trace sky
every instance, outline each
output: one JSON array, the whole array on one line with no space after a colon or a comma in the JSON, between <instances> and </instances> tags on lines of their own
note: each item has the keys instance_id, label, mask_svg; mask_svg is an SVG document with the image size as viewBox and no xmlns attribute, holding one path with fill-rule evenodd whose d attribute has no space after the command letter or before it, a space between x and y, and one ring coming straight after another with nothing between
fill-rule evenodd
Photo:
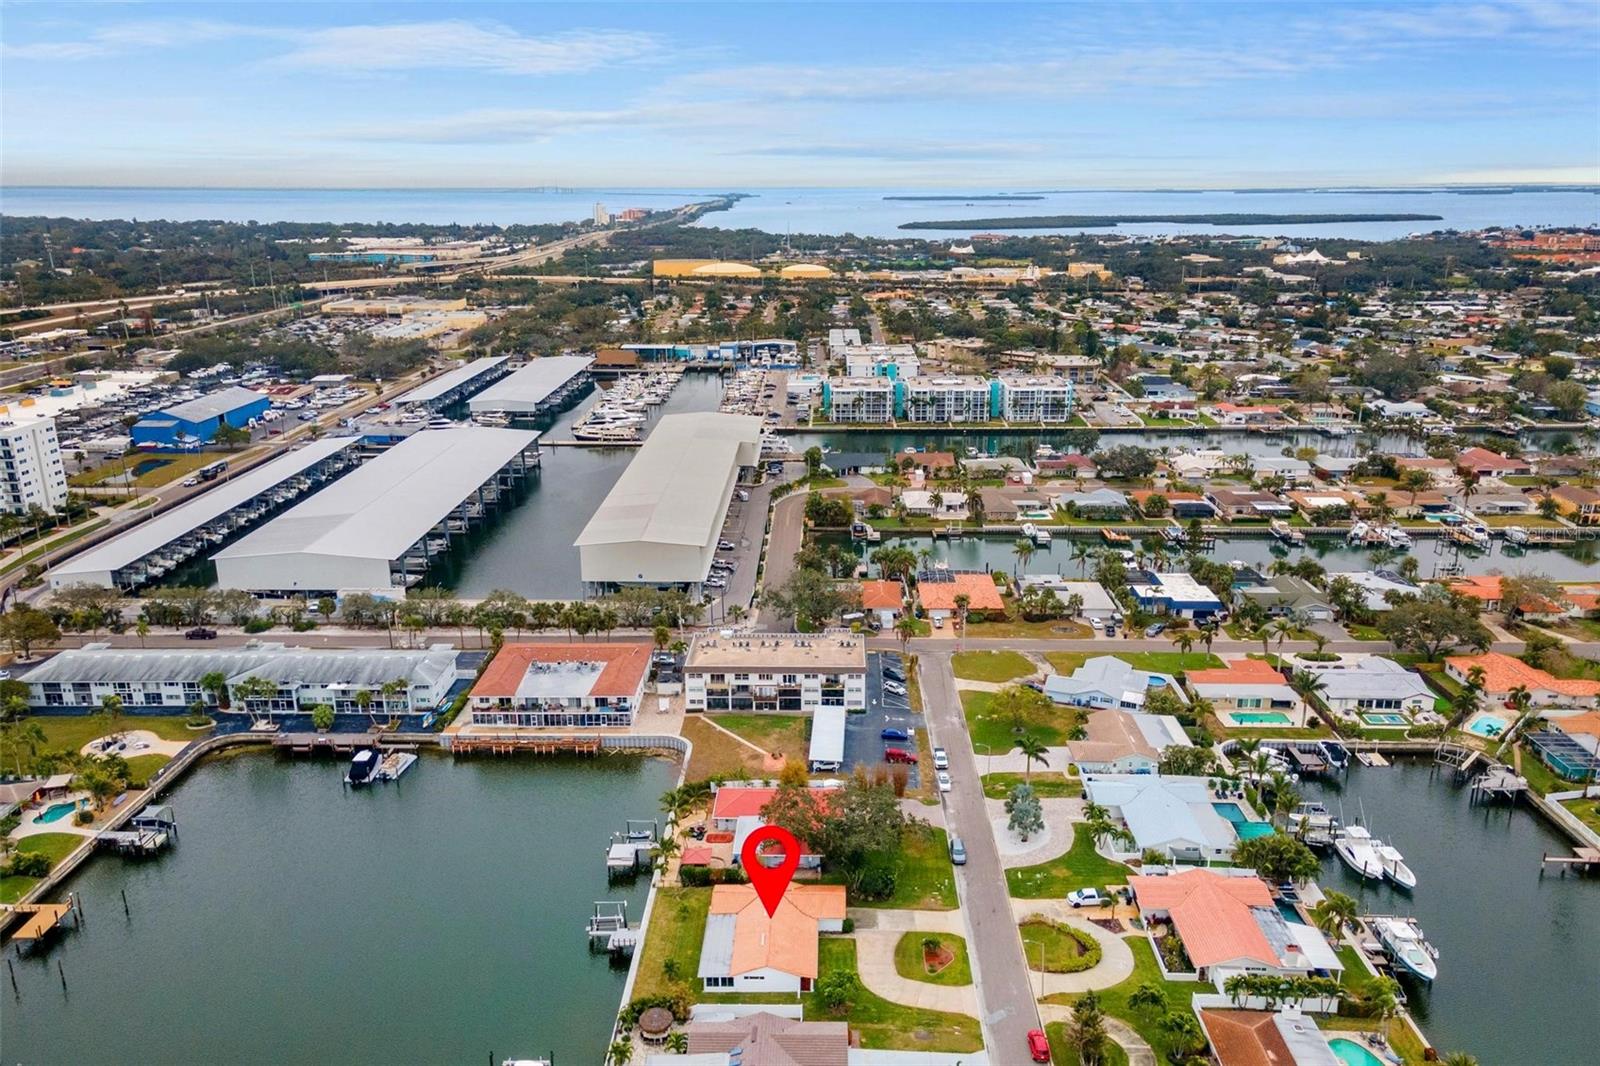
<instances>
[{"instance_id":1,"label":"sky","mask_svg":"<svg viewBox=\"0 0 1600 1066\"><path fill-rule=\"evenodd\" d=\"M1467 182L1600 182L1600 2L1555 0L1429 2L942 4L737 3L733 4L278 3L274 4L0 3L0 184L288 187L674 187L1180 188Z\"/></svg>"}]
</instances>

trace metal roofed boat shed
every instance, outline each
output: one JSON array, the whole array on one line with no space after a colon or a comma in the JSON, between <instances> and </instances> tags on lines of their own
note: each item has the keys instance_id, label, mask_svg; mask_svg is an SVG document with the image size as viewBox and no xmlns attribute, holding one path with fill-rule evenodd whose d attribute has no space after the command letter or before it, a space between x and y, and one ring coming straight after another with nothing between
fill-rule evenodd
<instances>
[{"instance_id":1,"label":"metal roofed boat shed","mask_svg":"<svg viewBox=\"0 0 1600 1066\"><path fill-rule=\"evenodd\" d=\"M356 461L356 455L346 451L359 442L358 437L324 437L221 483L214 488L54 567L49 575L52 589L82 583L107 587L133 587L150 576L142 565L147 558L213 524L231 526L235 517L241 518L264 496L325 463L324 473L332 473L332 467Z\"/></svg>"},{"instance_id":2,"label":"metal roofed boat shed","mask_svg":"<svg viewBox=\"0 0 1600 1066\"><path fill-rule=\"evenodd\" d=\"M514 415L532 416L567 399L578 388L588 383L588 370L595 360L592 356L554 356L536 359L480 392L467 402L471 413L504 412Z\"/></svg>"},{"instance_id":3,"label":"metal roofed boat shed","mask_svg":"<svg viewBox=\"0 0 1600 1066\"><path fill-rule=\"evenodd\" d=\"M754 465L759 459L762 419L717 412L668 415L662 418L577 538L582 579L590 589L625 585L696 586L706 579L741 467Z\"/></svg>"},{"instance_id":4,"label":"metal roofed boat shed","mask_svg":"<svg viewBox=\"0 0 1600 1066\"><path fill-rule=\"evenodd\" d=\"M445 406L464 395L469 395L504 375L508 356L493 356L476 359L437 376L407 392L393 401L396 406L406 405Z\"/></svg>"},{"instance_id":5,"label":"metal roofed boat shed","mask_svg":"<svg viewBox=\"0 0 1600 1066\"><path fill-rule=\"evenodd\" d=\"M847 710L842 705L818 708L813 714L812 731L808 754L808 762L812 770L836 770L843 767Z\"/></svg>"},{"instance_id":6,"label":"metal roofed boat shed","mask_svg":"<svg viewBox=\"0 0 1600 1066\"><path fill-rule=\"evenodd\" d=\"M342 589L385 589L404 585L447 547L450 535L463 531L499 498L501 490L535 464L538 433L476 426L418 432L341 480L337 490L318 493L216 555L219 587L262 592L336 592Z\"/></svg>"}]
</instances>

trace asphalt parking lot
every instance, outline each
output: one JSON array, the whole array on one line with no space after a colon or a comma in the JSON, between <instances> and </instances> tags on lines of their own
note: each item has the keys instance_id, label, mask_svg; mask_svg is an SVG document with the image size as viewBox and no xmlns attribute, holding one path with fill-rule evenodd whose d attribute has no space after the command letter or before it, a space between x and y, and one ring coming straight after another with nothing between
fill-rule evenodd
<instances>
[{"instance_id":1,"label":"asphalt parking lot","mask_svg":"<svg viewBox=\"0 0 1600 1066\"><path fill-rule=\"evenodd\" d=\"M900 655L892 652L869 652L867 658L867 710L863 713L847 715L843 772L848 773L857 765L869 768L883 764L883 750L891 745L915 752L917 717L911 711L906 697L883 691L883 668L887 663L905 673ZM881 731L886 728L899 728L912 734L912 739L904 742L889 742L881 739ZM908 787L918 788L920 772L918 765L909 765Z\"/></svg>"}]
</instances>

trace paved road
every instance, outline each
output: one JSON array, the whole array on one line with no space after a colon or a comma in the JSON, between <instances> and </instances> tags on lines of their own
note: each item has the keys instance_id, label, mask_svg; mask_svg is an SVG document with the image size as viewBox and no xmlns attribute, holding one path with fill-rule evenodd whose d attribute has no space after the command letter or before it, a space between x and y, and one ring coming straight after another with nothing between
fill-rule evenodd
<instances>
[{"instance_id":1,"label":"paved road","mask_svg":"<svg viewBox=\"0 0 1600 1066\"><path fill-rule=\"evenodd\" d=\"M972 638L963 637L960 643L960 650L1014 650L1024 652L1041 652L1062 651L1104 654L1127 652L1173 652L1178 650L1166 637L1125 639L1070 639ZM1329 643L1325 650L1341 653L1387 654L1393 650L1387 642L1347 640ZM1260 641L1220 639L1213 642L1212 654L1260 653ZM956 649L952 639L918 638L909 643L909 650L922 653L947 653ZM1572 642L1565 643L1564 650L1584 658L1600 660L1600 642ZM1498 641L1491 644L1490 650L1511 654L1520 654L1526 646L1520 641ZM869 639L869 646L878 649L899 648L899 639L881 635ZM1282 645L1285 652L1317 650L1314 642L1289 640ZM1279 646L1274 641L1270 650L1276 655ZM1205 649L1197 644L1193 650L1198 653Z\"/></svg>"},{"instance_id":2,"label":"paved road","mask_svg":"<svg viewBox=\"0 0 1600 1066\"><path fill-rule=\"evenodd\" d=\"M771 529L762 581L762 588L781 587L794 571L794 557L801 547L804 533L804 512L806 492L794 492L780 500L772 507ZM789 632L792 628L792 620L787 617L780 617L774 612L762 610L761 628L768 632Z\"/></svg>"},{"instance_id":3,"label":"paved road","mask_svg":"<svg viewBox=\"0 0 1600 1066\"><path fill-rule=\"evenodd\" d=\"M957 881L969 929L968 937L981 1004L985 1041L992 1063L1021 1061L1025 1053L1027 1032L1040 1024L1005 877L986 811L978 769L959 700L947 650L925 651L919 656L919 673L925 718L932 743L947 748L954 790L942 796L947 825L965 844L969 862L957 871Z\"/></svg>"}]
</instances>

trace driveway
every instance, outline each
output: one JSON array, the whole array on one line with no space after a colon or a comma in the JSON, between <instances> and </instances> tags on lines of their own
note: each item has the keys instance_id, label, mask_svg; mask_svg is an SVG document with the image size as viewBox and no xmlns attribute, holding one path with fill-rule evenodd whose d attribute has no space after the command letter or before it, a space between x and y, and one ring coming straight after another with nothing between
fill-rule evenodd
<instances>
[{"instance_id":1,"label":"driveway","mask_svg":"<svg viewBox=\"0 0 1600 1066\"><path fill-rule=\"evenodd\" d=\"M1102 949L1102 960L1093 968L1076 973L1041 973L1032 969L1036 991L1042 986L1042 995L1061 993L1077 993L1111 987L1132 976L1135 964L1132 951L1123 937L1101 928L1081 915L1089 912L1075 910L1063 900L1040 899L1012 901L1014 914L1018 923L1035 916L1063 924L1093 937Z\"/></svg>"},{"instance_id":2,"label":"driveway","mask_svg":"<svg viewBox=\"0 0 1600 1066\"><path fill-rule=\"evenodd\" d=\"M978 990L985 1043L995 1061L1006 1061L1026 1046L1026 1032L1039 1027L1038 1012L1024 961L1019 933L981 787L970 737L967 733L948 652L927 650L920 656L919 667L926 721L933 742L948 749L954 788L942 797L948 826L966 843L968 864L957 869L957 883L969 930L968 942Z\"/></svg>"},{"instance_id":3,"label":"driveway","mask_svg":"<svg viewBox=\"0 0 1600 1066\"><path fill-rule=\"evenodd\" d=\"M794 557L803 545L805 493L795 492L779 500L771 509L771 528L766 550L762 581L762 589L782 587L794 570ZM777 612L762 610L761 615L761 628L768 632L788 632L792 630L792 619Z\"/></svg>"},{"instance_id":4,"label":"driveway","mask_svg":"<svg viewBox=\"0 0 1600 1066\"><path fill-rule=\"evenodd\" d=\"M958 986L940 985L904 977L897 972L894 955L897 944L907 932L899 930L858 930L853 935L857 945L858 972L864 986L870 991L890 1001L912 1007L975 1016L978 1009L978 995L973 985Z\"/></svg>"}]
</instances>

